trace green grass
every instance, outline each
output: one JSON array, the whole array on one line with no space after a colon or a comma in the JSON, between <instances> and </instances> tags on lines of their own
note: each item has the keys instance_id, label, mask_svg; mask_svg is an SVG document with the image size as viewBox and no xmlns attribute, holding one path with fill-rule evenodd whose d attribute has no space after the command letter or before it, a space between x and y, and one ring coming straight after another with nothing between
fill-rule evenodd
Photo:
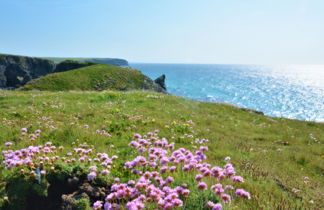
<instances>
[{"instance_id":1,"label":"green grass","mask_svg":"<svg viewBox=\"0 0 324 210\"><path fill-rule=\"evenodd\" d=\"M86 142L93 145L98 151L106 152L110 155L117 155L123 160L131 160L136 154L127 146L134 134L139 133L143 134L156 129L160 129L160 136L169 139L173 136L180 137L193 130L196 138L209 138L207 157L210 164L224 166L224 157L230 156L238 174L245 178L242 187L251 193L252 199L244 201L235 199L232 204L224 209L323 209L324 165L324 149L323 145L324 135L324 123L318 123L269 117L255 114L251 114L227 105L199 102L168 95L148 92L41 92L37 91L19 92L1 91L0 96L0 150L4 150L4 143L8 141L13 142L16 149L25 147L30 144L29 140L20 137L20 129L25 126L31 131L38 129L43 130L41 136L35 144L51 141L56 145L64 145L67 149L72 147L74 142ZM188 184L192 192L188 200L185 204L185 209L203 209L202 204L208 200L216 199L209 193L198 194L192 176L187 176L180 172L174 175L175 179ZM175 138L177 147L192 148L191 140L184 138ZM95 134L96 129L104 129L113 134L111 138ZM0 187L4 185L4 177L9 173L0 166L0 174L2 181ZM115 170L111 175L120 176L122 180L127 178L121 171ZM185 122L192 119L195 124L190 130ZM3 187L0 191L0 199L7 194ZM310 182L305 185L304 180L305 175L310 178ZM84 87L90 85L80 77L81 83L86 83ZM46 85L50 80L43 80L42 85ZM52 74L51 79L55 81L56 74ZM105 66L98 65L98 72ZM294 193L292 189L297 189L301 192ZM64 88L71 84L62 84ZM86 130L83 125L90 125Z\"/></svg>"},{"instance_id":2,"label":"green grass","mask_svg":"<svg viewBox=\"0 0 324 210\"><path fill-rule=\"evenodd\" d=\"M31 90L35 89L38 90L57 91L80 90L120 90L149 89L154 90L158 88L158 85L152 83L149 87L147 81L151 81L150 79L137 70L129 68L124 68L116 66L101 64L97 64L86 67L76 69L64 72L50 74L46 76L33 80L29 82L24 86L19 89L22 90Z\"/></svg>"}]
</instances>

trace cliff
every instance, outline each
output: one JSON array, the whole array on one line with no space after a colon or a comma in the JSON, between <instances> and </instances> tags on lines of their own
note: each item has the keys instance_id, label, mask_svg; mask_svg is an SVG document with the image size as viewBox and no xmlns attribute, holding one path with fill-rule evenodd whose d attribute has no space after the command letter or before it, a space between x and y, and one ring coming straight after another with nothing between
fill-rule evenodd
<instances>
[{"instance_id":1,"label":"cliff","mask_svg":"<svg viewBox=\"0 0 324 210\"><path fill-rule=\"evenodd\" d=\"M52 61L57 64L64 61L69 60L77 61L82 62L89 62L105 64L118 66L122 66L126 67L129 66L128 61L124 59L114 58L79 58L73 57L75 58L61 57L46 57L45 59L51 60Z\"/></svg>"},{"instance_id":2,"label":"cliff","mask_svg":"<svg viewBox=\"0 0 324 210\"><path fill-rule=\"evenodd\" d=\"M92 65L96 64L95 63L87 62L82 63L77 61L71 60L68 60L64 61L58 64L57 65L54 71L55 72L62 72L70 70L84 67Z\"/></svg>"},{"instance_id":3,"label":"cliff","mask_svg":"<svg viewBox=\"0 0 324 210\"><path fill-rule=\"evenodd\" d=\"M91 62L105 64L119 66L129 66L128 61L123 59L111 58L91 58L87 59L82 59L78 61L85 62Z\"/></svg>"},{"instance_id":4,"label":"cliff","mask_svg":"<svg viewBox=\"0 0 324 210\"><path fill-rule=\"evenodd\" d=\"M22 56L8 55L0 54L0 88L16 88L21 86L25 84L29 81L36 78L52 73L55 68L54 62L49 60L31 57Z\"/></svg>"},{"instance_id":5,"label":"cliff","mask_svg":"<svg viewBox=\"0 0 324 210\"><path fill-rule=\"evenodd\" d=\"M95 63L100 63L113 65L118 66L128 66L128 62L123 59L99 58L77 58L70 60L65 59L67 58L47 58L49 59L32 57L23 56L0 54L0 89L14 89L20 87L24 85L31 80L44 76L51 73L68 71L74 69L89 66Z\"/></svg>"}]
</instances>

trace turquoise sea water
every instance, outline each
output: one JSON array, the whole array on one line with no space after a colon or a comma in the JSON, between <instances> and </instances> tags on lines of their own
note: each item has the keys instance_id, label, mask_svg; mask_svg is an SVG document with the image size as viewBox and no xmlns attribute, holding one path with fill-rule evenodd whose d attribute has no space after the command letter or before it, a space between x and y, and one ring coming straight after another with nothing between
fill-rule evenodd
<instances>
[{"instance_id":1,"label":"turquoise sea water","mask_svg":"<svg viewBox=\"0 0 324 210\"><path fill-rule=\"evenodd\" d=\"M162 74L166 74L166 84L169 93L191 99L212 102L225 102L248 108L259 110L270 116L283 117L295 119L308 120L324 122L324 66L297 65L281 66L239 65L179 64L154 64L130 63L131 67L141 70L145 74L154 79Z\"/></svg>"}]
</instances>

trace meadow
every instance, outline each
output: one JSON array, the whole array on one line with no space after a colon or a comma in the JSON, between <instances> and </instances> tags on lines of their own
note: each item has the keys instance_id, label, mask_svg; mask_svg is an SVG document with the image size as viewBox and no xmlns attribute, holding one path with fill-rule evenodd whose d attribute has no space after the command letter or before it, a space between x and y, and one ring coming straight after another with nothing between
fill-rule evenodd
<instances>
[{"instance_id":1,"label":"meadow","mask_svg":"<svg viewBox=\"0 0 324 210\"><path fill-rule=\"evenodd\" d=\"M141 90L145 89L154 90L158 92L163 92L164 90L156 84L150 79L139 71L135 69L129 68L125 68L117 66L101 64L95 64L93 65L74 69L67 71L55 73L50 74L30 81L26 84L18 89L21 90L33 90L54 91L58 91L79 90L86 91L119 90L123 91L130 90Z\"/></svg>"},{"instance_id":2,"label":"meadow","mask_svg":"<svg viewBox=\"0 0 324 210\"><path fill-rule=\"evenodd\" d=\"M323 209L324 185L324 148L322 142L324 138L324 124L311 122L269 117L263 115L250 113L228 105L194 101L170 95L151 92L133 91L129 92L107 91L100 92L84 91L54 92L32 91L0 91L0 148L2 152L0 170L0 208L5 209L39 209L50 206L57 208L67 204L76 209L114 209L118 208L139 209L222 209L258 209ZM92 189L93 194L80 190L81 185ZM62 204L60 200L65 196L66 203ZM26 153L32 153L28 162ZM18 160L11 160L18 155Z\"/></svg>"}]
</instances>

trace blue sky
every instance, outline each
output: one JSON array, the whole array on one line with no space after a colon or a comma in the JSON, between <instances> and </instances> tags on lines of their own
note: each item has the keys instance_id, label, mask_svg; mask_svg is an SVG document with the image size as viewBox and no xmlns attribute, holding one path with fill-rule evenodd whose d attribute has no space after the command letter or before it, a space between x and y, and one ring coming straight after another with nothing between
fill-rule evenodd
<instances>
[{"instance_id":1,"label":"blue sky","mask_svg":"<svg viewBox=\"0 0 324 210\"><path fill-rule=\"evenodd\" d=\"M124 58L132 62L189 63L269 64L324 64L324 0L318 0L162 0L158 1L150 0L6 0L0 0L0 52L36 56L77 57L117 57Z\"/></svg>"}]
</instances>

